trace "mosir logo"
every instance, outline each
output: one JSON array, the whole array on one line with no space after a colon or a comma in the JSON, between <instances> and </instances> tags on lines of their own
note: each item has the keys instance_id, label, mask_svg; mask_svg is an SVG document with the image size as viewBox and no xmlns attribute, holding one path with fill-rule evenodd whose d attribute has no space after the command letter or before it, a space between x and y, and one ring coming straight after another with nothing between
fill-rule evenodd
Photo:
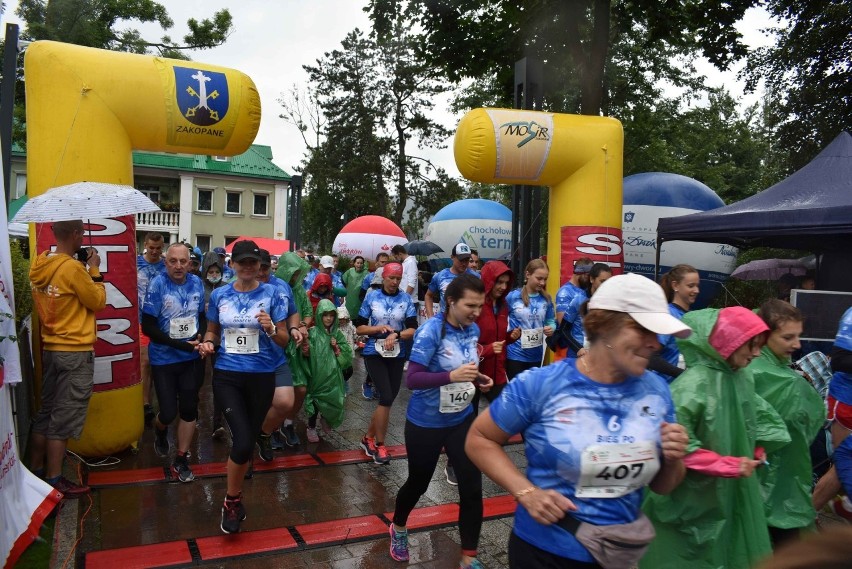
<instances>
[{"instance_id":1,"label":"mosir logo","mask_svg":"<svg viewBox=\"0 0 852 569\"><path fill-rule=\"evenodd\" d=\"M561 228L560 283L564 283L571 278L576 260L581 257L588 257L594 262L606 263L612 267L614 274L621 274L623 270L622 232L620 228L613 228L601 226L566 226Z\"/></svg>"}]
</instances>

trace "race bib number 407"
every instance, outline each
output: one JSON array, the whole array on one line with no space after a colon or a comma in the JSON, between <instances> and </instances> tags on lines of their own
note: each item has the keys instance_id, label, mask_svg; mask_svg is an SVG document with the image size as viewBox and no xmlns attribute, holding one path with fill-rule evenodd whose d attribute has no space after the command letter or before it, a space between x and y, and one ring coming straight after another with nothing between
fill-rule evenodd
<instances>
[{"instance_id":1,"label":"race bib number 407","mask_svg":"<svg viewBox=\"0 0 852 569\"><path fill-rule=\"evenodd\" d=\"M616 498L621 497L645 486L655 477L660 468L656 441L644 441L631 444L613 444L593 445L586 448L581 454L581 474L577 487L576 496L582 498Z\"/></svg>"}]
</instances>

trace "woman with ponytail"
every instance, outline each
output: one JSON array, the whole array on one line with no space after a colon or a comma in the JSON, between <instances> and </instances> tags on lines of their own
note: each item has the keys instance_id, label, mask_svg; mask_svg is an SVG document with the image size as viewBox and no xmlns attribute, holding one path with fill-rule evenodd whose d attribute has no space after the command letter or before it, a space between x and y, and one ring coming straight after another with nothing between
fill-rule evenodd
<instances>
[{"instance_id":1,"label":"woman with ponytail","mask_svg":"<svg viewBox=\"0 0 852 569\"><path fill-rule=\"evenodd\" d=\"M506 372L509 380L527 369L540 366L544 355L544 338L552 335L555 328L555 311L552 301L545 288L549 272L547 264L541 259L533 259L526 266L523 286L510 292L505 299L509 309L509 329L513 337L519 340L507 346Z\"/></svg>"},{"instance_id":2,"label":"woman with ponytail","mask_svg":"<svg viewBox=\"0 0 852 569\"><path fill-rule=\"evenodd\" d=\"M697 269L687 264L679 264L663 275L660 282L669 303L669 311L672 316L682 320L684 314L690 310L700 292L699 285L700 279ZM662 347L660 357L673 368L658 369L656 365L651 367L659 374L670 383L680 374L675 368L684 369L682 359L674 335L660 335L658 339Z\"/></svg>"}]
</instances>

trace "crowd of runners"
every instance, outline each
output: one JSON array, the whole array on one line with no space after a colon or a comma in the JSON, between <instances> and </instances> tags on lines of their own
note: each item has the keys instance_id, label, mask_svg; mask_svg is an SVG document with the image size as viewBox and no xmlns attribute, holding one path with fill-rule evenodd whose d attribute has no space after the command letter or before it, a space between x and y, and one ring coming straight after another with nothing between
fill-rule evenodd
<instances>
[{"instance_id":1,"label":"crowd of runners","mask_svg":"<svg viewBox=\"0 0 852 569\"><path fill-rule=\"evenodd\" d=\"M213 437L231 441L220 526L224 533L238 533L246 516L241 487L255 460L272 461L275 449L303 445L295 420L303 411L308 444L343 423L345 394L356 390L377 404L359 445L377 466L391 462L385 443L391 409L403 384L411 391L404 426L409 476L398 492L390 529L390 556L397 561L409 560L407 518L430 484L442 453L447 455L446 481L458 487L461 568L482 568L477 551L483 516L482 473L507 490L518 503L508 551L511 567L751 567L814 527L817 509L852 487L852 350L852 310L844 315L831 359L801 353L802 314L785 300L771 299L754 311L742 307L690 310L700 290L699 271L688 265L676 265L658 283L637 274L614 275L610 266L581 257L553 299L545 289L550 269L543 259L531 259L519 276L500 260L479 264L477 252L462 242L452 247L450 267L427 277L401 244L371 260L355 256L344 273L337 272L338 258L299 250L275 258L251 241L236 242L229 256L221 247L205 254L179 242L166 247L160 234L148 234L138 263L145 411L159 457L169 458L174 477L185 483L194 479L189 451L198 418L198 393L210 368L214 398ZM825 430L829 418L835 459L815 490L812 444ZM523 435L527 468L517 469L502 447L517 432ZM800 357L819 364L800 372L790 365ZM87 490L63 479L63 491L71 496ZM833 372L827 408L819 388Z\"/></svg>"}]
</instances>

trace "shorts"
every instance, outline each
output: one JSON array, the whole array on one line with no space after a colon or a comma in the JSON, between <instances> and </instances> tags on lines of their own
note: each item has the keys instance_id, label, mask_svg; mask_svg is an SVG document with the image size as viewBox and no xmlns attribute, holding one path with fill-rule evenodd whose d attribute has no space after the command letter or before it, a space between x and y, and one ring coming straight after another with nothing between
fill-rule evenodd
<instances>
[{"instance_id":1,"label":"shorts","mask_svg":"<svg viewBox=\"0 0 852 569\"><path fill-rule=\"evenodd\" d=\"M291 371L288 364L284 364L275 369L275 388L284 387L293 387L293 379Z\"/></svg>"},{"instance_id":2,"label":"shorts","mask_svg":"<svg viewBox=\"0 0 852 569\"><path fill-rule=\"evenodd\" d=\"M828 416L828 420L837 422L847 429L852 430L852 406L839 401L830 395L827 397Z\"/></svg>"},{"instance_id":3,"label":"shorts","mask_svg":"<svg viewBox=\"0 0 852 569\"><path fill-rule=\"evenodd\" d=\"M32 426L32 431L54 440L79 439L82 432L93 387L94 365L94 351L73 352L43 351L43 378L41 406Z\"/></svg>"}]
</instances>

